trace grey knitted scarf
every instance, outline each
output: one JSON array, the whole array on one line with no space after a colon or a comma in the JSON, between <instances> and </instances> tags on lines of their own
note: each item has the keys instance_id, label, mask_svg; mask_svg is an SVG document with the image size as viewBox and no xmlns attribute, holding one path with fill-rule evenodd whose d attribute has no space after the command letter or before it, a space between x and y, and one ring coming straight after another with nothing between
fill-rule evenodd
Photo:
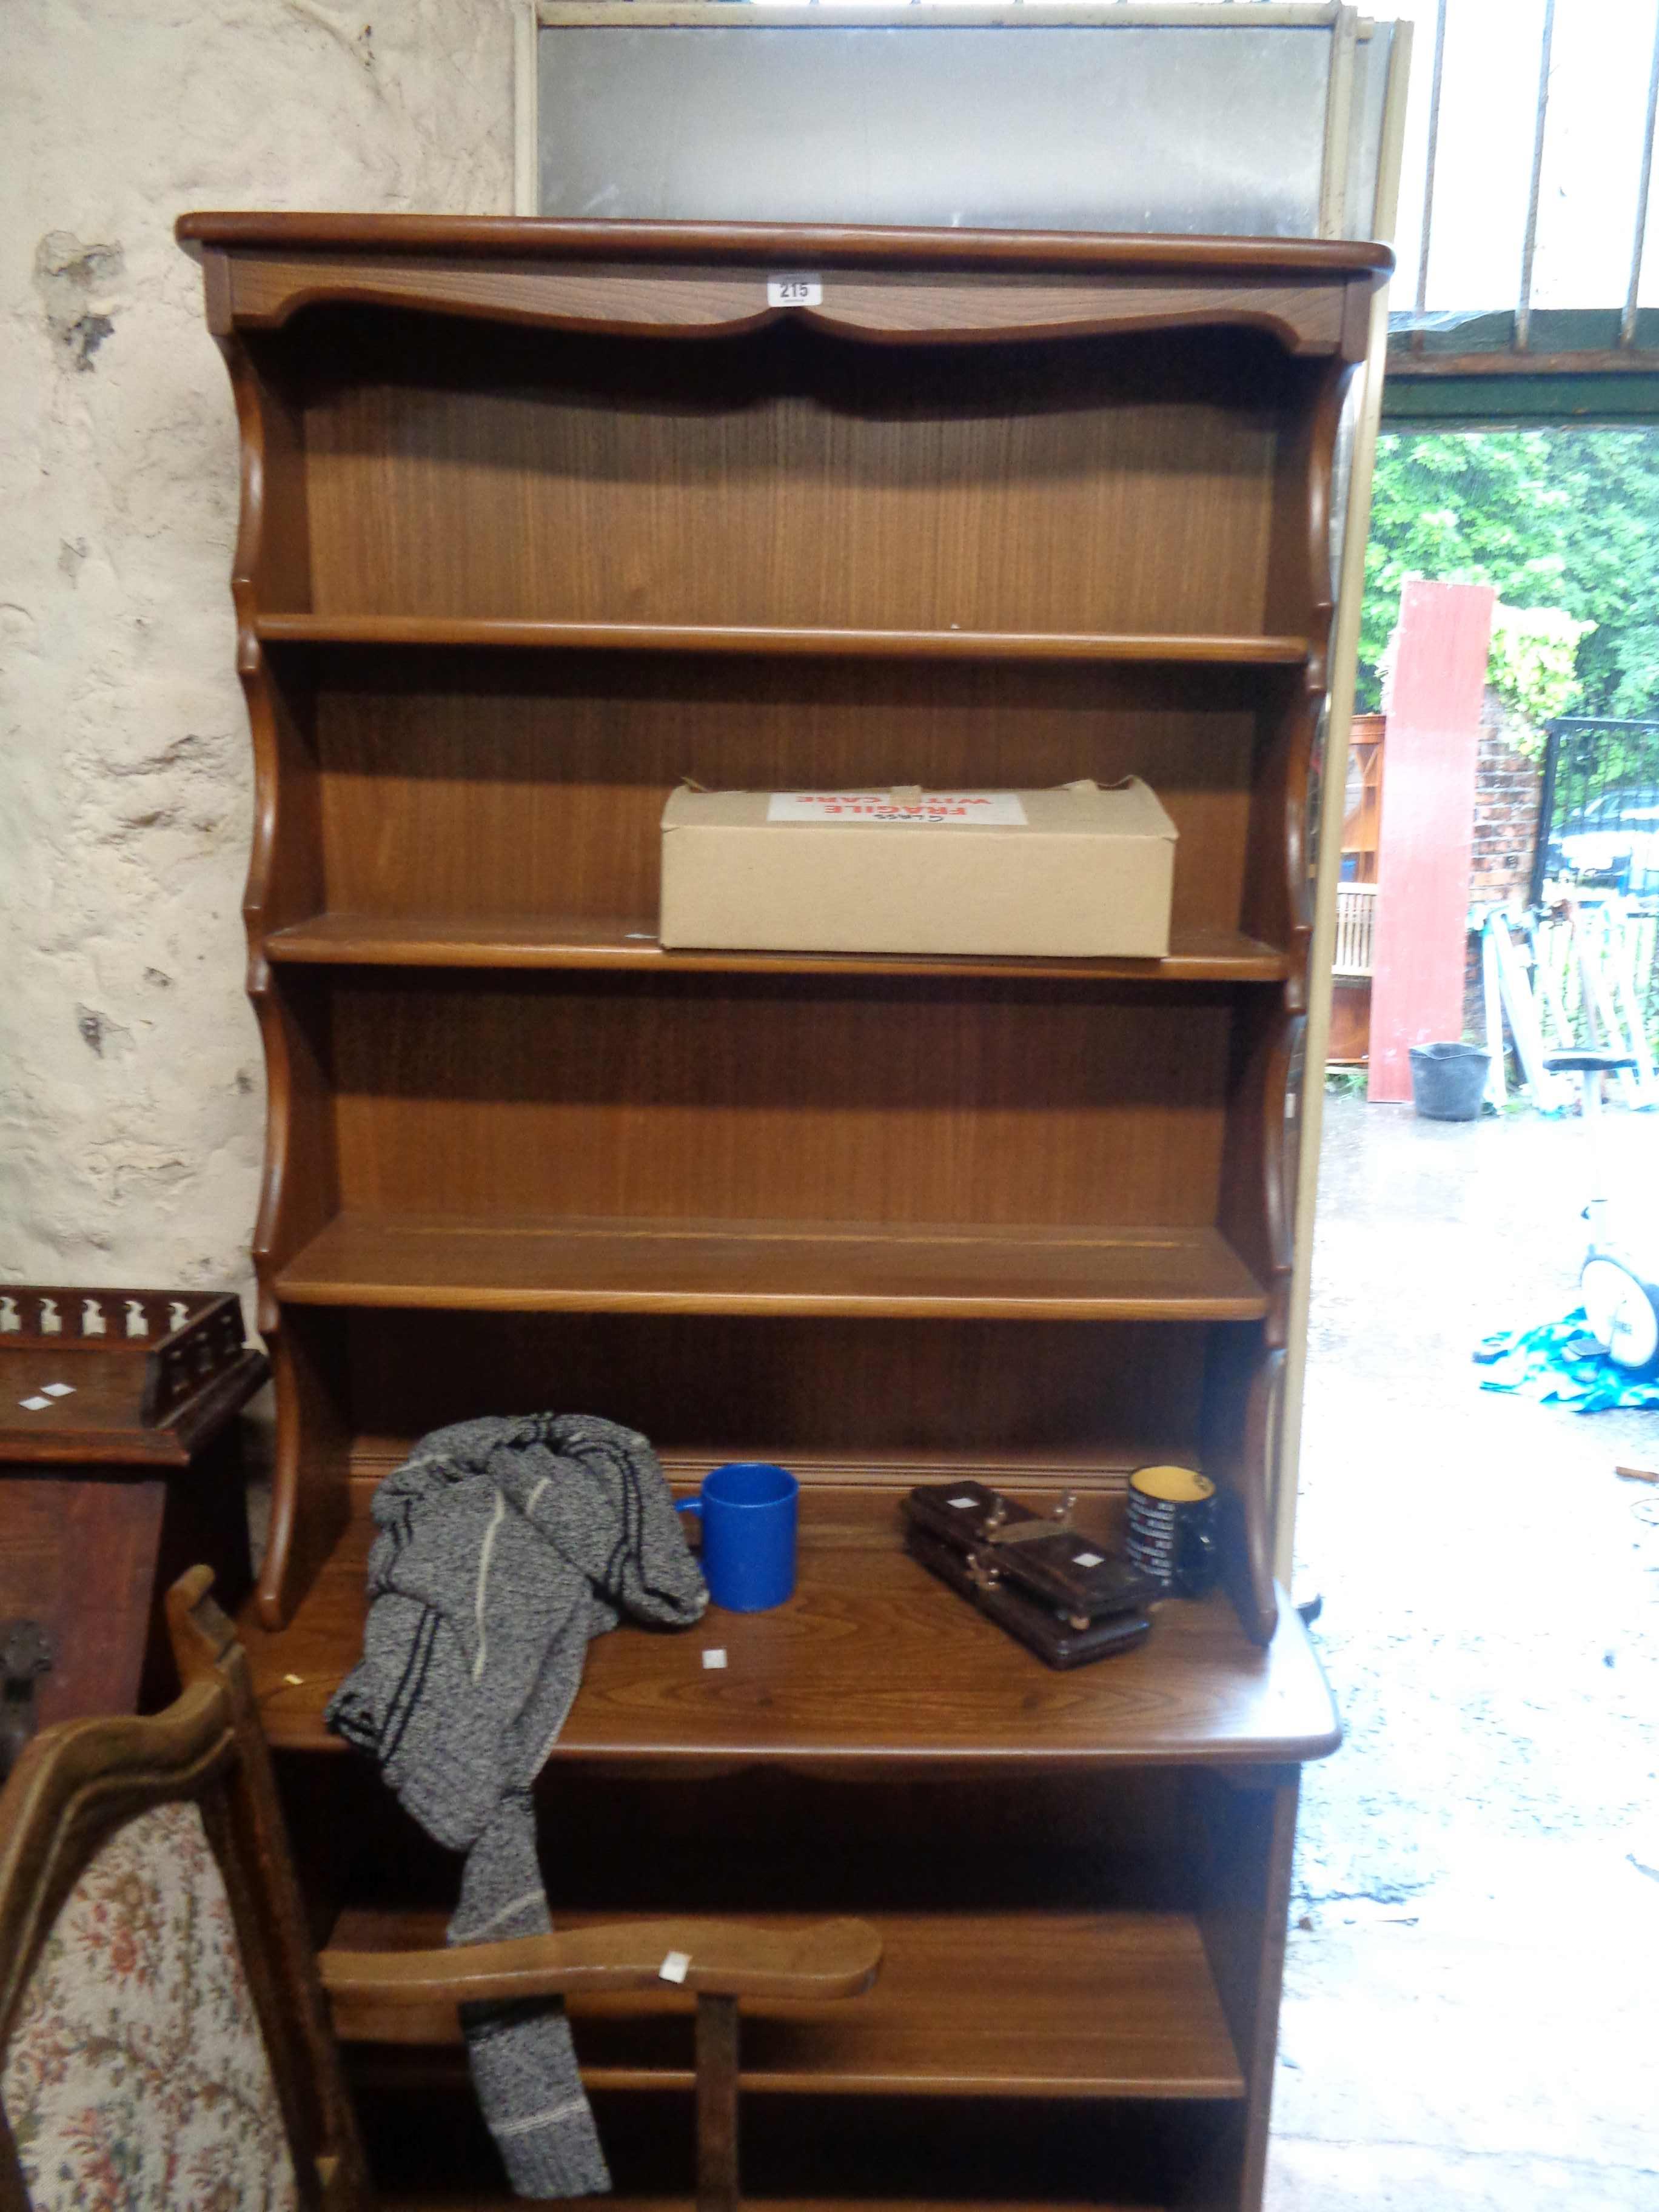
<instances>
[{"instance_id":1,"label":"grey knitted scarf","mask_svg":"<svg viewBox=\"0 0 1659 2212\"><path fill-rule=\"evenodd\" d=\"M690 1626L706 1609L707 1592L655 1456L643 1437L597 1418L548 1414L465 1422L428 1434L375 1493L363 1659L330 1701L328 1727L372 1754L407 1810L441 1844L467 1854L449 1942L462 1944L546 1932L551 1925L538 1861L532 1785L562 1725L580 1684L587 1641L627 1615L659 1625ZM475 2085L515 2192L533 2197L607 2191L610 2179L582 2088L562 2004L467 2005L461 2009Z\"/></svg>"}]
</instances>

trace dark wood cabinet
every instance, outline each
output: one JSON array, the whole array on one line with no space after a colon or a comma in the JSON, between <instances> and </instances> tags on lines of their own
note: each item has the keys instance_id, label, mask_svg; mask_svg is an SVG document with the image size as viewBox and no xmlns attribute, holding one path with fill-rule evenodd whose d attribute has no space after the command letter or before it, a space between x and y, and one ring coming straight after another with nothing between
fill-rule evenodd
<instances>
[{"instance_id":1,"label":"dark wood cabinet","mask_svg":"<svg viewBox=\"0 0 1659 2212\"><path fill-rule=\"evenodd\" d=\"M886 1978L866 2007L763 2018L748 2034L744 2078L784 2118L760 2160L776 2194L1250 2207L1260 2199L1298 1763L1335 1745L1329 1694L1270 1577L1267 1472L1286 1328L1291 1236L1283 1140L1286 1073L1305 996L1304 790L1331 622L1328 508L1337 416L1387 253L1353 244L248 215L186 217L242 422L244 510L234 585L260 793L246 913L270 1081L270 1139L256 1255L280 1399L273 1539L245 1632L295 1787L348 1792L319 1712L359 1648L368 1494L423 1429L469 1414L548 1405L605 1413L644 1430L678 1480L730 1456L782 1459L806 1485L800 1596L780 1613L602 1640L546 1776L556 1917L674 1904L814 1911L841 1899L884 1926ZM655 940L659 813L682 775L720 787L1020 787L1138 774L1178 826L1171 956L1159 962L663 953ZM1110 1534L1133 1466L1173 1456L1212 1473L1227 1505L1226 1594L1164 1607L1142 1650L1056 1677L902 1556L896 1497L913 1482L969 1474L1039 1498L1069 1488ZM690 2079L660 2030L599 2006L578 2025L591 2081L635 2100ZM353 1941L397 1940L426 1910L382 1865L341 1889ZM769 277L811 270L822 292L809 310L769 305ZM369 2050L385 2023L342 2021Z\"/></svg>"},{"instance_id":2,"label":"dark wood cabinet","mask_svg":"<svg viewBox=\"0 0 1659 2212\"><path fill-rule=\"evenodd\" d=\"M50 1664L36 1677L6 1675L7 1726L0 1726L0 1775L7 1771L26 1727L159 1706L178 1690L162 1610L167 1585L190 1565L210 1564L228 1604L240 1605L252 1587L240 1425L236 1417L268 1377L264 1355L246 1345L240 1301L229 1293L12 1283L0 1285L0 1646L17 1623L19 1657L39 1656L40 1637Z\"/></svg>"}]
</instances>

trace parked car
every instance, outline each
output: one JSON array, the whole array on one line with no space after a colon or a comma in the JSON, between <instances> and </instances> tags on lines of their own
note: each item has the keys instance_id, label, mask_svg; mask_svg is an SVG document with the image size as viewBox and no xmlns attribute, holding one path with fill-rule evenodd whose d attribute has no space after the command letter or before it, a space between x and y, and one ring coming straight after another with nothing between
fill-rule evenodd
<instances>
[{"instance_id":1,"label":"parked car","mask_svg":"<svg viewBox=\"0 0 1659 2212\"><path fill-rule=\"evenodd\" d=\"M1569 817L1550 842L1546 860L1547 873L1609 885L1623 892L1642 894L1659 890L1659 793L1650 785L1638 790L1608 791Z\"/></svg>"}]
</instances>

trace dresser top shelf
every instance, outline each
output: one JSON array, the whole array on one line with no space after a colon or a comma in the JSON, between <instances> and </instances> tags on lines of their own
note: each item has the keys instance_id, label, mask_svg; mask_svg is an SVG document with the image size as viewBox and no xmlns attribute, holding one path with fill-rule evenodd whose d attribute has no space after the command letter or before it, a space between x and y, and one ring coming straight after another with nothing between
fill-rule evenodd
<instances>
[{"instance_id":1,"label":"dresser top shelf","mask_svg":"<svg viewBox=\"0 0 1659 2212\"><path fill-rule=\"evenodd\" d=\"M1285 1074L1307 991L1303 798L1326 672L1333 447L1389 251L1351 240L250 211L182 218L239 397L246 476L234 595L261 781L247 901L252 985L270 1043L270 1151L253 1252L289 1410L260 1617L283 1622L344 1513L345 1435L404 1423L387 1405L351 1402L365 1369L446 1316L473 1364L439 1379L470 1407L497 1405L513 1345L569 1336L613 1357L630 1334L671 1347L740 1322L754 1344L710 1386L759 1407L712 1406L696 1437L758 1429L799 1446L811 1426L770 1419L787 1361L827 1407L848 1387L839 1346L902 1322L927 1386L889 1362L861 1438L957 1442L978 1422L985 1458L1094 1449L1112 1393L1170 1400L1247 1532L1230 1595L1251 1638L1274 1632L1266 1503L1291 1256L1281 1133ZM664 951L655 939L662 794L688 774L712 789L1033 787L1143 775L1178 829L1168 957L1143 962ZM1064 1386L1042 1393L1024 1362L1036 1342ZM970 1418L949 1359L986 1378Z\"/></svg>"},{"instance_id":2,"label":"dresser top shelf","mask_svg":"<svg viewBox=\"0 0 1659 2212\"><path fill-rule=\"evenodd\" d=\"M783 259L792 270L811 261L866 266L872 261L990 270L1000 268L1201 272L1237 276L1387 274L1395 262L1389 247L1370 241L972 229L892 226L769 224L288 211L201 211L180 217L175 235L188 252L201 249L349 252L456 256L687 261Z\"/></svg>"},{"instance_id":3,"label":"dresser top shelf","mask_svg":"<svg viewBox=\"0 0 1659 2212\"><path fill-rule=\"evenodd\" d=\"M300 309L324 303L410 307L508 322L582 325L657 337L704 337L793 317L891 345L1031 338L1118 330L1231 325L1265 332L1292 355L1361 357L1366 319L1363 303L1393 264L1386 246L1347 241L928 229L248 212L186 216L175 234L204 264L210 325L216 331L278 330ZM799 297L800 271L813 272Z\"/></svg>"}]
</instances>

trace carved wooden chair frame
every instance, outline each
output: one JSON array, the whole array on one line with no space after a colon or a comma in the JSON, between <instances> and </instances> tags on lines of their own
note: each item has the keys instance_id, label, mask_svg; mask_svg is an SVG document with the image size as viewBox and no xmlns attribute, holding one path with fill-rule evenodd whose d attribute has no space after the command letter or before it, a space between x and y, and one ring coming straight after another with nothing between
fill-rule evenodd
<instances>
[{"instance_id":1,"label":"carved wooden chair frame","mask_svg":"<svg viewBox=\"0 0 1659 2212\"><path fill-rule=\"evenodd\" d=\"M227 1887L247 1978L265 2043L304 2212L356 2212L373 2200L329 2011L329 1997L397 2007L532 1998L581 1991L663 1990L662 1964L677 1951L686 1960L681 1988L696 1996L698 2212L735 2212L738 2198L738 2002L744 1996L817 2000L859 1995L876 1979L880 1940L866 1923L845 1919L781 1931L703 1921L640 1922L437 1952L313 1952L246 1657L230 1622L212 1600L210 1571L194 1568L168 1591L167 1611L184 1693L155 1717L82 1720L47 1729L28 1744L0 1799L0 2051L3 2051L40 1951L84 1869L112 1833L152 1805L183 1800L196 1802ZM0 2111L0 2212L30 2212L22 2173L9 2126Z\"/></svg>"},{"instance_id":2,"label":"carved wooden chair frame","mask_svg":"<svg viewBox=\"0 0 1659 2212\"><path fill-rule=\"evenodd\" d=\"M206 1592L211 1577L197 1569L168 1597L176 1642L182 1618L191 1621L196 1657L179 1699L158 1716L75 1721L44 1731L27 1747L0 1801L0 2051L4 2049L40 1954L64 1906L94 1856L117 1830L153 1806L189 1800L197 1805L228 1893L245 1972L266 2047L301 2205L308 2212L343 2212L370 2203L362 2152L278 1808L272 1770L249 1685L246 1656ZM0 2111L0 2212L27 2212L28 2200L9 2124ZM222 1624L223 1640L212 1649L212 1623Z\"/></svg>"}]
</instances>

